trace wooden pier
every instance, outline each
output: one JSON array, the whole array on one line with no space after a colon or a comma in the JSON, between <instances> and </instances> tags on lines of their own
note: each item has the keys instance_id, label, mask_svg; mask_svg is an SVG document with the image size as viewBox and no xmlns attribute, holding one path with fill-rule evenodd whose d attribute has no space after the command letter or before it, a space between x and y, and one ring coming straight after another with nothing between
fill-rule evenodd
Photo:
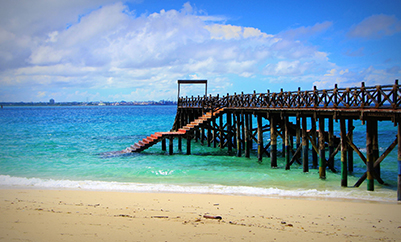
<instances>
[{"instance_id":1,"label":"wooden pier","mask_svg":"<svg viewBox=\"0 0 401 242\"><path fill-rule=\"evenodd\" d=\"M366 87L363 82L360 87L344 88L338 88L336 84L333 89L302 91L299 87L297 91L288 92L282 91L277 93L271 92L260 93L207 96L205 91L205 96L189 97L178 97L178 104L176 118L171 132L164 132L156 133L127 148L124 152L140 152L158 142L162 141L162 149L166 151L166 140L169 140L169 154L173 154L173 140L178 139L178 150L182 149L182 138L187 141L187 154L191 154L191 141L195 140L207 145L227 150L229 154L234 154L239 157L244 156L249 158L254 141L257 145L257 162L263 162L267 157L270 162L271 167L277 167L277 158L280 153L286 159L285 169L290 169L295 162L303 166L303 172L308 172L310 167L309 153L312 153L311 167L319 170L319 179L326 179L326 169L335 172L334 161L335 156L340 152L341 156L341 186L348 187L348 173L353 173L354 163L354 155L358 155L366 165L366 172L354 186L359 187L366 179L368 191L374 191L374 180L382 184L384 183L380 175L380 164L393 149L398 145L398 200L401 200L401 90L397 79L393 85ZM398 130L393 142L380 156L378 135L379 123L384 120L393 122ZM354 120L359 120L366 128L366 155L363 154L353 141ZM178 81L178 84L208 84L204 79L200 81ZM339 122L340 130L340 138L334 135L333 121ZM277 139L281 139L282 147L277 147ZM264 133L271 135L268 143Z\"/></svg>"}]
</instances>

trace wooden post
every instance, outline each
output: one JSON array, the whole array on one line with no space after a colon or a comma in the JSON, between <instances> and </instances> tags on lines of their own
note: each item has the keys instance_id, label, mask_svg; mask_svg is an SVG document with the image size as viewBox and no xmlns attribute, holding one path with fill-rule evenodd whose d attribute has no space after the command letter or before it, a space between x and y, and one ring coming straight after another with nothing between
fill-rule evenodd
<instances>
[{"instance_id":1,"label":"wooden post","mask_svg":"<svg viewBox=\"0 0 401 242\"><path fill-rule=\"evenodd\" d=\"M169 155L173 155L173 137L169 137Z\"/></svg>"},{"instance_id":2,"label":"wooden post","mask_svg":"<svg viewBox=\"0 0 401 242\"><path fill-rule=\"evenodd\" d=\"M271 142L270 149L271 167L275 168L276 166L277 168L277 139L276 122L276 118L274 115L270 115L270 130Z\"/></svg>"},{"instance_id":3,"label":"wooden post","mask_svg":"<svg viewBox=\"0 0 401 242\"><path fill-rule=\"evenodd\" d=\"M329 152L329 157L331 157L335 150L334 137L334 126L333 122L334 122L333 118L329 118L328 121L328 129L329 129L328 133L328 137L329 141L328 140ZM334 159L331 160L329 159L330 164L329 165L330 167L334 167Z\"/></svg>"},{"instance_id":4,"label":"wooden post","mask_svg":"<svg viewBox=\"0 0 401 242\"><path fill-rule=\"evenodd\" d=\"M314 143L317 144L316 142L317 138L316 131L317 130L316 125L317 120L316 119L314 115L312 118L311 116L311 126L312 124L311 133L311 137ZM317 153L315 149L312 149L312 165L314 169L317 169L318 165L318 158Z\"/></svg>"},{"instance_id":5,"label":"wooden post","mask_svg":"<svg viewBox=\"0 0 401 242\"><path fill-rule=\"evenodd\" d=\"M291 147L290 142L290 138L289 123L288 116L285 116L284 118L285 132L284 136L285 142L284 140L285 146L285 152L286 164L286 168L284 169L289 170L290 168L290 162L291 158L290 153Z\"/></svg>"},{"instance_id":6,"label":"wooden post","mask_svg":"<svg viewBox=\"0 0 401 242\"><path fill-rule=\"evenodd\" d=\"M250 139L250 135L249 118L250 120L249 114L244 114L244 120L245 118L244 130L245 142L244 146L245 150L245 157L248 158L250 157L250 142L249 144Z\"/></svg>"},{"instance_id":7,"label":"wooden post","mask_svg":"<svg viewBox=\"0 0 401 242\"><path fill-rule=\"evenodd\" d=\"M232 153L232 121L231 116L232 118L231 112L227 112L226 115L227 115L226 119L227 117L227 146L229 154L231 151Z\"/></svg>"},{"instance_id":8,"label":"wooden post","mask_svg":"<svg viewBox=\"0 0 401 242\"><path fill-rule=\"evenodd\" d=\"M374 162L373 145L373 140L375 135L377 135L377 125L373 124L378 121L370 119L369 119L367 120L366 129L366 153L367 181L367 190L370 191L374 191L374 185L373 166Z\"/></svg>"},{"instance_id":9,"label":"wooden post","mask_svg":"<svg viewBox=\"0 0 401 242\"><path fill-rule=\"evenodd\" d=\"M161 144L162 148L162 151L166 151L166 139L162 139L162 146Z\"/></svg>"},{"instance_id":10,"label":"wooden post","mask_svg":"<svg viewBox=\"0 0 401 242\"><path fill-rule=\"evenodd\" d=\"M347 162L348 160L348 170L351 174L353 171L353 149L349 147L348 152L347 150L348 157ZM350 119L348 121L348 138L350 142L353 142L353 121L354 120Z\"/></svg>"},{"instance_id":11,"label":"wooden post","mask_svg":"<svg viewBox=\"0 0 401 242\"><path fill-rule=\"evenodd\" d=\"M216 148L217 146L217 131L215 127L217 123L216 120L215 116L214 118L213 116L210 123L211 123L212 132L213 140L212 139L213 143L213 147Z\"/></svg>"},{"instance_id":12,"label":"wooden post","mask_svg":"<svg viewBox=\"0 0 401 242\"><path fill-rule=\"evenodd\" d=\"M323 117L319 117L319 158L320 156L319 165L319 178L322 179L326 179L326 168L325 149L325 137L324 139L325 120Z\"/></svg>"},{"instance_id":13,"label":"wooden post","mask_svg":"<svg viewBox=\"0 0 401 242\"><path fill-rule=\"evenodd\" d=\"M219 118L219 145L220 149L223 149L224 147L224 142L223 131L224 133L223 128L223 116L222 114Z\"/></svg>"},{"instance_id":14,"label":"wooden post","mask_svg":"<svg viewBox=\"0 0 401 242\"><path fill-rule=\"evenodd\" d=\"M296 149L298 149L301 144L301 130L300 119L297 114L296 121ZM299 154L298 158L301 157Z\"/></svg>"},{"instance_id":15,"label":"wooden post","mask_svg":"<svg viewBox=\"0 0 401 242\"><path fill-rule=\"evenodd\" d=\"M397 195L397 200L400 201L401 201L401 121L398 121L398 133L397 137L398 141L398 176Z\"/></svg>"},{"instance_id":16,"label":"wooden post","mask_svg":"<svg viewBox=\"0 0 401 242\"><path fill-rule=\"evenodd\" d=\"M285 136L287 127L286 125L286 121L285 117L281 117L281 122L280 122L282 125L281 134L282 132L282 157L284 158L286 155L286 138Z\"/></svg>"},{"instance_id":17,"label":"wooden post","mask_svg":"<svg viewBox=\"0 0 401 242\"><path fill-rule=\"evenodd\" d=\"M207 146L209 147L211 146L212 136L212 129L211 131L212 125L212 121L211 119L208 123L207 132Z\"/></svg>"},{"instance_id":18,"label":"wooden post","mask_svg":"<svg viewBox=\"0 0 401 242\"><path fill-rule=\"evenodd\" d=\"M242 139L241 145L243 150L245 151L246 150L245 141L246 143L245 123L245 114L241 113L241 125L242 123L241 132L241 138L242 136L241 141Z\"/></svg>"},{"instance_id":19,"label":"wooden post","mask_svg":"<svg viewBox=\"0 0 401 242\"><path fill-rule=\"evenodd\" d=\"M345 120L346 119L342 118L340 120L340 126L341 146L341 185L342 187L346 187L348 186L347 181L347 154L347 147L348 147L346 139L347 139L346 132Z\"/></svg>"},{"instance_id":20,"label":"wooden post","mask_svg":"<svg viewBox=\"0 0 401 242\"><path fill-rule=\"evenodd\" d=\"M187 139L187 144L186 148L187 146L186 154L189 155L191 154L191 138L193 138L189 135L188 134L186 141Z\"/></svg>"},{"instance_id":21,"label":"wooden post","mask_svg":"<svg viewBox=\"0 0 401 242\"><path fill-rule=\"evenodd\" d=\"M372 141L373 163L380 157L379 146L378 138L378 134L377 132L373 134ZM376 175L380 178L380 164L378 164L374 169ZM378 121L375 121L371 124L375 127L373 129L378 131Z\"/></svg>"},{"instance_id":22,"label":"wooden post","mask_svg":"<svg viewBox=\"0 0 401 242\"><path fill-rule=\"evenodd\" d=\"M240 133L241 129L241 115L242 114L238 113L236 115L237 124L236 122L236 136L237 152L237 157L241 157L242 153L241 146L241 134L240 136L241 132Z\"/></svg>"},{"instance_id":23,"label":"wooden post","mask_svg":"<svg viewBox=\"0 0 401 242\"><path fill-rule=\"evenodd\" d=\"M180 135L178 138L178 149L181 153L182 149L182 138Z\"/></svg>"},{"instance_id":24,"label":"wooden post","mask_svg":"<svg viewBox=\"0 0 401 242\"><path fill-rule=\"evenodd\" d=\"M262 162L263 153L264 153L263 136L262 116L258 114L257 117L257 123L258 141L258 162Z\"/></svg>"},{"instance_id":25,"label":"wooden post","mask_svg":"<svg viewBox=\"0 0 401 242\"><path fill-rule=\"evenodd\" d=\"M308 147L307 128L307 117L305 116L303 117L302 118L302 156L303 168L303 172L307 172L309 171L308 156Z\"/></svg>"}]
</instances>

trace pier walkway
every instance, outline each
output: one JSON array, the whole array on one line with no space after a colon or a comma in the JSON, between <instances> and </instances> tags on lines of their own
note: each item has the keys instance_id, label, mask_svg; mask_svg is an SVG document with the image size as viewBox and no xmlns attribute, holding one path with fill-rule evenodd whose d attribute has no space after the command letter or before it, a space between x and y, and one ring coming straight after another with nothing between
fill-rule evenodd
<instances>
[{"instance_id":1,"label":"pier walkway","mask_svg":"<svg viewBox=\"0 0 401 242\"><path fill-rule=\"evenodd\" d=\"M262 163L265 157L269 158L271 167L277 167L277 156L282 154L286 162L285 169L290 169L295 162L303 166L303 172L308 172L310 167L319 169L319 178L326 179L326 169L336 172L333 161L337 153L341 153L341 186L348 187L348 174L353 172L355 154L366 164L366 172L354 186L360 186L363 181L367 180L367 190L374 191L374 181L385 184L380 175L380 164L394 148L398 145L398 199L401 200L401 90L397 79L393 85L366 87L363 82L360 87L344 88L338 88L336 84L333 89L303 91L299 88L295 91L273 93L268 90L264 93L241 94L191 97L179 97L176 118L171 132L160 132L153 134L123 151L125 153L143 151L158 142L162 142L162 149L166 150L166 140L169 140L169 154L173 154L173 138L178 139L178 149L181 150L183 137L187 142L187 154L191 154L191 141L195 140L212 147L227 148L228 154L249 157L254 143L257 143L257 160ZM392 121L397 130L394 140L384 152L380 155L378 135L379 121ZM359 120L366 128L366 151L362 152L353 142L353 120ZM339 122L340 130L340 138L334 135L333 121ZM281 153L277 150L278 138L282 141ZM191 81L177 81L181 83L191 83ZM308 164L311 152L312 164ZM265 132L270 138L266 139Z\"/></svg>"}]
</instances>

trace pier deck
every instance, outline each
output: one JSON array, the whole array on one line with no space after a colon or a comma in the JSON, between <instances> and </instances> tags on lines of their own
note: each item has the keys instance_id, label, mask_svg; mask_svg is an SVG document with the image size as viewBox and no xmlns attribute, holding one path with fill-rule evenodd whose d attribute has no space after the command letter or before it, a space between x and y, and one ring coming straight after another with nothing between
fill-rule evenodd
<instances>
[{"instance_id":1,"label":"pier deck","mask_svg":"<svg viewBox=\"0 0 401 242\"><path fill-rule=\"evenodd\" d=\"M398 145L398 200L401 200L401 90L397 79L393 85L389 85L370 87L365 87L364 82L360 87L346 88L338 88L336 84L334 89L303 91L298 87L298 91L271 93L268 89L266 93L238 94L218 96L179 97L176 117L171 132L158 132L127 148L124 152L140 152L158 142L162 141L162 149L166 150L166 139L170 140L169 149L169 154L173 154L173 139L178 138L178 149L181 150L183 138L187 140L187 154L191 154L191 140L199 141L210 146L224 148L232 155L234 149L236 156L250 157L253 141L257 144L257 161L262 163L265 156L269 158L271 167L277 167L277 140L282 139L281 155L285 157L286 162L285 169L289 169L296 162L302 165L304 173L310 170L309 159L309 152L312 153L312 168L319 168L319 179L326 179L326 169L336 172L333 161L337 153L341 153L341 186L348 187L348 174L353 172L354 155L358 155L366 165L366 172L354 186L360 186L363 181L367 180L367 190L374 191L374 180L382 184L384 183L380 175L380 164L393 149ZM391 121L397 129L397 133L392 144L380 155L378 135L379 122L385 120ZM366 152L362 152L353 142L353 120L359 120L366 128ZM333 121L340 122L340 137L335 137L333 127ZM264 138L264 133L269 133L270 137L269 142ZM257 127L252 127L255 122Z\"/></svg>"}]
</instances>

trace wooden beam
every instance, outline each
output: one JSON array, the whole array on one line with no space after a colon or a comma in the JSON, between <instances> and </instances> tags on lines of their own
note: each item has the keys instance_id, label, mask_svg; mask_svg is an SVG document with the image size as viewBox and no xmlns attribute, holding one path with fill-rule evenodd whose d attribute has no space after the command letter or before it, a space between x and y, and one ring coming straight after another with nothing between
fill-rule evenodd
<instances>
[{"instance_id":1,"label":"wooden beam","mask_svg":"<svg viewBox=\"0 0 401 242\"><path fill-rule=\"evenodd\" d=\"M346 131L345 120L346 119L342 118L340 120L340 126L341 146L341 185L342 187L346 187L348 186L348 182L347 177L348 176L347 171L347 155L346 157L347 152Z\"/></svg>"},{"instance_id":2,"label":"wooden beam","mask_svg":"<svg viewBox=\"0 0 401 242\"><path fill-rule=\"evenodd\" d=\"M308 156L308 147L307 128L307 117L305 116L303 117L302 118L302 156L303 168L303 172L307 172L309 171Z\"/></svg>"},{"instance_id":3,"label":"wooden beam","mask_svg":"<svg viewBox=\"0 0 401 242\"><path fill-rule=\"evenodd\" d=\"M326 162L327 164L325 157L325 147L324 128L324 118L320 117L319 120L319 159L320 157L319 164L319 178L322 179L326 179Z\"/></svg>"},{"instance_id":4,"label":"wooden beam","mask_svg":"<svg viewBox=\"0 0 401 242\"><path fill-rule=\"evenodd\" d=\"M257 142L258 146L258 162L262 162L264 150L263 141L263 130L262 121L262 117L261 115L257 115L257 126L258 138Z\"/></svg>"}]
</instances>

